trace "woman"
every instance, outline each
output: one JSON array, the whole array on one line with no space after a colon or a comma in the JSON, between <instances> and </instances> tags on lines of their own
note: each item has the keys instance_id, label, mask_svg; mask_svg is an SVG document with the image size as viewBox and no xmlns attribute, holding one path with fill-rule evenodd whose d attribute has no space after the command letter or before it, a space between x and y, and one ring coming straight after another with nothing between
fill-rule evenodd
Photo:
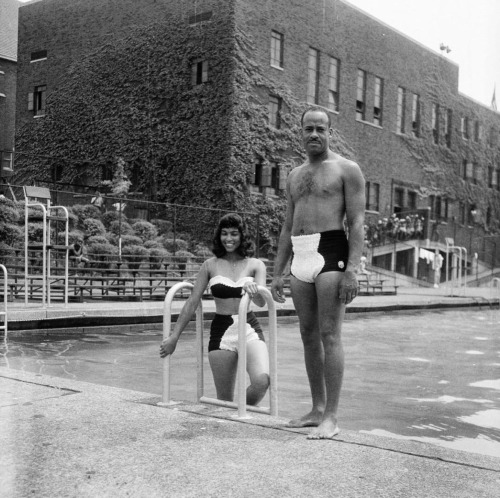
<instances>
[{"instance_id":1,"label":"woman","mask_svg":"<svg viewBox=\"0 0 500 498\"><path fill-rule=\"evenodd\" d=\"M183 308L170 336L161 343L160 356L164 357L174 352L180 336L196 309L205 290L209 285L215 302L216 314L211 325L210 338L208 347L210 364L212 371L218 399L233 402L238 356L238 321L239 307L242 295L246 292L255 304L261 307L265 305L265 299L258 293L258 286L266 286L266 269L264 263L258 259L251 257L253 253L252 246L240 215L230 213L222 217L215 232L212 252L216 255L203 263L190 296ZM248 312L246 328L247 340L247 370L251 382L247 390L247 404L256 405L263 399L269 385L269 365L268 354L261 327L253 312Z\"/></svg>"}]
</instances>

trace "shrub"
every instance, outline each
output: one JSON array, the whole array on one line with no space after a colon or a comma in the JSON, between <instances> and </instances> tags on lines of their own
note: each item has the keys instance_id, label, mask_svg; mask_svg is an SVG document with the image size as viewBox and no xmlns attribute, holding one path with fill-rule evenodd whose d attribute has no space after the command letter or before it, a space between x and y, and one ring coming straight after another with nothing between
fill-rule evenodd
<instances>
[{"instance_id":1,"label":"shrub","mask_svg":"<svg viewBox=\"0 0 500 498\"><path fill-rule=\"evenodd\" d=\"M14 256L14 248L2 241L0 241L0 264L2 264L7 265L10 258ZM4 277L1 273L2 277L3 278Z\"/></svg>"},{"instance_id":2,"label":"shrub","mask_svg":"<svg viewBox=\"0 0 500 498\"><path fill-rule=\"evenodd\" d=\"M160 269L162 264L164 263L166 259L170 257L170 252L163 248L151 248L149 251L149 259L150 265L152 269Z\"/></svg>"},{"instance_id":3,"label":"shrub","mask_svg":"<svg viewBox=\"0 0 500 498\"><path fill-rule=\"evenodd\" d=\"M122 247L133 245L136 246L142 246L142 240L140 237L133 235L125 235L121 237L121 243Z\"/></svg>"},{"instance_id":4,"label":"shrub","mask_svg":"<svg viewBox=\"0 0 500 498\"><path fill-rule=\"evenodd\" d=\"M15 247L16 246L21 246L24 238L24 234L22 229L16 224L10 223L4 223L0 222L0 241L9 246Z\"/></svg>"},{"instance_id":5,"label":"shrub","mask_svg":"<svg viewBox=\"0 0 500 498\"><path fill-rule=\"evenodd\" d=\"M88 246L88 254L91 255L90 259L94 261L95 266L98 268L109 268L111 262L115 261L118 253L117 248L109 244L103 244L97 243Z\"/></svg>"},{"instance_id":6,"label":"shrub","mask_svg":"<svg viewBox=\"0 0 500 498\"><path fill-rule=\"evenodd\" d=\"M149 251L141 245L129 245L122 248L122 257L127 263L129 269L133 271L138 270L141 264L149 255Z\"/></svg>"},{"instance_id":7,"label":"shrub","mask_svg":"<svg viewBox=\"0 0 500 498\"><path fill-rule=\"evenodd\" d=\"M193 250L193 254L200 257L208 258L213 256L214 255L212 251L204 244L197 244Z\"/></svg>"},{"instance_id":8,"label":"shrub","mask_svg":"<svg viewBox=\"0 0 500 498\"><path fill-rule=\"evenodd\" d=\"M186 241L181 239L163 238L163 244L166 249L172 253L176 253L179 251L187 251L188 245Z\"/></svg>"},{"instance_id":9,"label":"shrub","mask_svg":"<svg viewBox=\"0 0 500 498\"><path fill-rule=\"evenodd\" d=\"M86 204L82 205L77 203L70 208L71 213L77 216L81 224L86 220L90 218L101 220L101 211L95 206L91 204Z\"/></svg>"},{"instance_id":10,"label":"shrub","mask_svg":"<svg viewBox=\"0 0 500 498\"><path fill-rule=\"evenodd\" d=\"M9 199L5 198L0 198L0 223L12 223L10 224L18 223L20 218L20 213L15 203Z\"/></svg>"},{"instance_id":11,"label":"shrub","mask_svg":"<svg viewBox=\"0 0 500 498\"><path fill-rule=\"evenodd\" d=\"M83 232L79 230L71 230L68 234L68 242L70 245L74 243L78 240L79 241L84 241L85 237ZM59 244L64 244L65 242L65 233L67 233L63 231L58 233L58 237L57 242Z\"/></svg>"},{"instance_id":12,"label":"shrub","mask_svg":"<svg viewBox=\"0 0 500 498\"><path fill-rule=\"evenodd\" d=\"M165 220L161 219L154 219L150 221L157 229L159 234L161 235L165 235L170 232L172 231L173 225L170 221Z\"/></svg>"},{"instance_id":13,"label":"shrub","mask_svg":"<svg viewBox=\"0 0 500 498\"><path fill-rule=\"evenodd\" d=\"M89 218L89 219L84 220L83 225L87 238L88 237L99 235L105 236L106 230L102 222L98 219Z\"/></svg>"},{"instance_id":14,"label":"shrub","mask_svg":"<svg viewBox=\"0 0 500 498\"><path fill-rule=\"evenodd\" d=\"M109 229L110 226L113 221L118 221L119 219L119 213L116 211L107 211L106 213L102 215L101 219L104 225ZM122 214L122 222L127 220L126 216Z\"/></svg>"},{"instance_id":15,"label":"shrub","mask_svg":"<svg viewBox=\"0 0 500 498\"><path fill-rule=\"evenodd\" d=\"M128 222L122 220L124 219L122 217L121 225L120 227L120 223L118 220L112 221L109 227L109 231L115 235L119 235L120 232L123 238L124 235L131 235L135 234L131 226Z\"/></svg>"},{"instance_id":16,"label":"shrub","mask_svg":"<svg viewBox=\"0 0 500 498\"><path fill-rule=\"evenodd\" d=\"M154 239L158 236L158 230L153 224L146 221L138 221L132 225L133 231L134 229L135 234L141 238L143 242Z\"/></svg>"},{"instance_id":17,"label":"shrub","mask_svg":"<svg viewBox=\"0 0 500 498\"><path fill-rule=\"evenodd\" d=\"M173 261L176 265L180 272L181 276L183 275L186 269L186 266L193 254L185 250L179 250L172 258Z\"/></svg>"},{"instance_id":18,"label":"shrub","mask_svg":"<svg viewBox=\"0 0 500 498\"><path fill-rule=\"evenodd\" d=\"M43 236L44 224L42 223L37 222L33 223L28 223L28 239L29 243L36 242L42 242L43 240ZM47 232L47 240L49 240L49 235ZM53 232L53 230L50 231Z\"/></svg>"},{"instance_id":19,"label":"shrub","mask_svg":"<svg viewBox=\"0 0 500 498\"><path fill-rule=\"evenodd\" d=\"M153 240L149 240L145 242L144 243L144 247L148 249L155 249L159 248L164 249L162 243L161 244L161 239L157 237Z\"/></svg>"},{"instance_id":20,"label":"shrub","mask_svg":"<svg viewBox=\"0 0 500 498\"><path fill-rule=\"evenodd\" d=\"M109 241L106 236L100 235L96 235L88 238L87 243L88 246L92 246L98 244L109 244Z\"/></svg>"}]
</instances>

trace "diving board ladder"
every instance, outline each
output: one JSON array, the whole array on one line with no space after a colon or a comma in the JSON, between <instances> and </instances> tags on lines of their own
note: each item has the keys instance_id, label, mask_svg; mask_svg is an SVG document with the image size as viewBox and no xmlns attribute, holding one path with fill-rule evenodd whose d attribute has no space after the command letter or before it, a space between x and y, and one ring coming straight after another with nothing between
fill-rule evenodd
<instances>
[{"instance_id":1,"label":"diving board ladder","mask_svg":"<svg viewBox=\"0 0 500 498\"><path fill-rule=\"evenodd\" d=\"M277 320L275 303L268 289L262 286L258 286L259 291L266 301L269 313L269 348L270 380L269 395L270 407L251 406L246 404L246 317L250 297L246 294L242 297L239 308L239 337L238 347L239 351L237 375L237 403L204 396L203 347L203 312L201 300L196 312L196 345L197 367L197 396L198 402L238 409L237 418L248 418L247 411L269 414L273 416L278 416L277 371ZM164 302L163 339L167 339L171 332L171 312L172 302L177 292L184 288L193 289L193 284L186 282L180 282L172 287L167 294ZM162 401L157 405L166 406L176 404L170 397L170 355L163 359L163 388Z\"/></svg>"},{"instance_id":2,"label":"diving board ladder","mask_svg":"<svg viewBox=\"0 0 500 498\"><path fill-rule=\"evenodd\" d=\"M5 341L7 339L8 327L8 311L7 307L8 297L8 278L7 271L6 267L2 264L0 264L0 268L3 274L3 302L4 304L3 311L0 311L0 315L3 319L3 321L0 321L0 331L3 331Z\"/></svg>"}]
</instances>

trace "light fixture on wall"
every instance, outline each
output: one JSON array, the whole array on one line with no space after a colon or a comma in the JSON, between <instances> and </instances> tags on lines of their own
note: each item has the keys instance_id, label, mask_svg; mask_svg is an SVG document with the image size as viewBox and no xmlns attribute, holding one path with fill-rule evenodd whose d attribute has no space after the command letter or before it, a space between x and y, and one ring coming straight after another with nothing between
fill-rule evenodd
<instances>
[{"instance_id":1,"label":"light fixture on wall","mask_svg":"<svg viewBox=\"0 0 500 498\"><path fill-rule=\"evenodd\" d=\"M446 45L443 44L445 43L441 43L440 46L440 50L443 52L450 53L451 51L450 47Z\"/></svg>"}]
</instances>

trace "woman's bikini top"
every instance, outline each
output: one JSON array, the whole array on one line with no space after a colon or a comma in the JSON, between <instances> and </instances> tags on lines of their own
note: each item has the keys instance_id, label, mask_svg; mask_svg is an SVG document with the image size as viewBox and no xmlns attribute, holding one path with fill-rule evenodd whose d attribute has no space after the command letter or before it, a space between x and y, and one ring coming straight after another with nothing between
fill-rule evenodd
<instances>
[{"instance_id":1,"label":"woman's bikini top","mask_svg":"<svg viewBox=\"0 0 500 498\"><path fill-rule=\"evenodd\" d=\"M235 282L229 278L219 275L210 278L209 285L212 294L214 297L223 299L236 298L241 298L243 294L243 284L247 282L251 282L254 280L253 277L243 277Z\"/></svg>"}]
</instances>

